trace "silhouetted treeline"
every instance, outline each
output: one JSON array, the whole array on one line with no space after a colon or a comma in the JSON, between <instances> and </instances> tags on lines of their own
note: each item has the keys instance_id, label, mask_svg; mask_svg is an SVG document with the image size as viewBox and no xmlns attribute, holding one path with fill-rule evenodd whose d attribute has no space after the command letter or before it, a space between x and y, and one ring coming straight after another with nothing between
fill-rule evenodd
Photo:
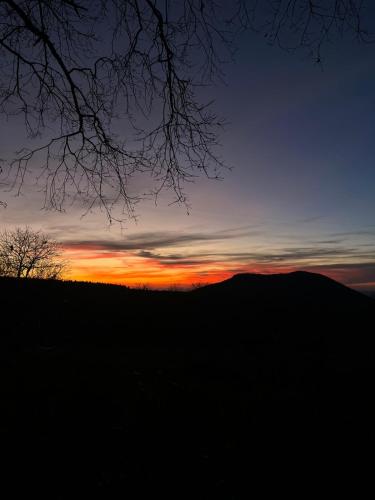
<instances>
[{"instance_id":1,"label":"silhouetted treeline","mask_svg":"<svg viewBox=\"0 0 375 500\"><path fill-rule=\"evenodd\" d=\"M29 491L47 492L50 498L152 498L161 495L165 498L200 498L231 499L248 498L257 483L267 489L268 482L289 481L285 469L295 478L311 473L316 485L323 477L314 467L338 458L348 464L356 457L355 448L373 439L373 396L374 346L373 335L374 301L325 278L304 273L270 278L265 281L253 276L235 277L228 282L185 293L133 290L120 286L55 281L0 279L1 315L0 361L0 426L3 456L6 460L5 477L22 477Z\"/></svg>"}]
</instances>

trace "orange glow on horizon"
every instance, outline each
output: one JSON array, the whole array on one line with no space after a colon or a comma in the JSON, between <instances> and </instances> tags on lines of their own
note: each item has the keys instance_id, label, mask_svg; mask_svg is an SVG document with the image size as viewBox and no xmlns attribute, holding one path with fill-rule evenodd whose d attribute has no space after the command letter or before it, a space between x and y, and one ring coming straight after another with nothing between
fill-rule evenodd
<instances>
[{"instance_id":1,"label":"orange glow on horizon","mask_svg":"<svg viewBox=\"0 0 375 500\"><path fill-rule=\"evenodd\" d=\"M155 255L143 255L138 251L120 251L104 250L100 248L88 249L82 246L65 247L64 254L69 263L69 269L64 278L69 280L108 283L136 287L145 286L156 289L165 289L172 287L187 289L195 285L208 284L225 280L238 273L257 273L264 274L285 273L299 270L303 270L323 274L337 281L359 289L373 288L373 281L364 276L359 267L325 263L319 264L315 261L274 263L252 262L245 262L220 256L212 257L199 256L199 253L184 257L178 256Z\"/></svg>"},{"instance_id":2,"label":"orange glow on horizon","mask_svg":"<svg viewBox=\"0 0 375 500\"><path fill-rule=\"evenodd\" d=\"M124 285L136 287L144 285L154 288L167 288L172 286L187 288L199 284L207 284L222 281L238 273L262 273L266 274L293 271L296 267L284 266L274 266L255 264L249 265L233 261L231 262L219 260L213 261L198 260L187 263L172 262L167 263L151 258L146 259L130 252L125 257L119 252L105 252L95 251L87 253L83 249L69 248L64 253L70 264L70 269L64 278L72 280L107 283Z\"/></svg>"}]
</instances>

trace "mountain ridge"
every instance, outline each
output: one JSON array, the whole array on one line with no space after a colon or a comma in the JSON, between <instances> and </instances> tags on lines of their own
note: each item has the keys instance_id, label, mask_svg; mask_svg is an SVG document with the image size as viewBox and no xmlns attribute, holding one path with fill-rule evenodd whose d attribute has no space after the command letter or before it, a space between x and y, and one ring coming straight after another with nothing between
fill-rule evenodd
<instances>
[{"instance_id":1,"label":"mountain ridge","mask_svg":"<svg viewBox=\"0 0 375 500\"><path fill-rule=\"evenodd\" d=\"M358 302L369 303L374 300L360 292L350 288L345 285L322 274L303 271L295 271L288 273L267 274L249 273L241 273L233 275L232 277L217 283L206 285L193 291L203 295L216 294L231 295L237 299L245 294L247 298L258 299L277 298L283 302L290 300L303 301L315 301L327 303L334 302L347 302L351 301Z\"/></svg>"}]
</instances>

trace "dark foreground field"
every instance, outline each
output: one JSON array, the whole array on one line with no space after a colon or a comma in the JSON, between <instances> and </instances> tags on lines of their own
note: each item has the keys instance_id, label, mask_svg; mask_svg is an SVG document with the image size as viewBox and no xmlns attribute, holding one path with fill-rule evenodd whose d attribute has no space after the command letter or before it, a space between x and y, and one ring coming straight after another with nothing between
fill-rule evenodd
<instances>
[{"instance_id":1,"label":"dark foreground field","mask_svg":"<svg viewBox=\"0 0 375 500\"><path fill-rule=\"evenodd\" d=\"M321 276L294 272L289 275L264 277L248 275L237 276L227 282L188 293L141 291L112 286L50 281L0 279L1 312L0 422L1 454L6 463L0 470L15 491L20 485L51 498L182 498L229 499L250 498L255 486L281 485L280 478L291 486L305 473L311 482L303 484L307 492L322 479L324 468L332 462L330 475L340 459L344 463L359 461L372 448L373 420L374 301Z\"/></svg>"}]
</instances>

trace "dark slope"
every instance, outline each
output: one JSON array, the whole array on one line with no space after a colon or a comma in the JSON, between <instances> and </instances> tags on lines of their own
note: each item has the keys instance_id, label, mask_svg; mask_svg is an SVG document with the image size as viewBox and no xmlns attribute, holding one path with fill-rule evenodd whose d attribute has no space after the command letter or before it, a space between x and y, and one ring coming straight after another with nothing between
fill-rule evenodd
<instances>
[{"instance_id":1,"label":"dark slope","mask_svg":"<svg viewBox=\"0 0 375 500\"><path fill-rule=\"evenodd\" d=\"M231 295L242 300L254 300L262 302L272 302L276 306L278 301L292 305L298 305L311 303L331 306L336 305L342 306L346 303L350 306L370 304L367 297L323 275L309 272L298 271L290 273L265 275L267 274L238 274L224 281L197 289L194 293L205 294L224 294Z\"/></svg>"},{"instance_id":2,"label":"dark slope","mask_svg":"<svg viewBox=\"0 0 375 500\"><path fill-rule=\"evenodd\" d=\"M373 316L375 303L325 278L293 273L287 277L267 277L272 281L288 280L289 286L271 284L273 291L251 300L249 279L257 281L258 277L236 277L222 284L189 293L135 291L120 287L74 283L8 280L0 279L1 319L0 352L0 425L1 451L9 470L2 469L3 476L16 476L12 488L23 482L31 492L45 490L50 498L183 498L248 499L259 481L265 489L271 478L280 487L278 472L290 486L297 476L312 472L308 488L320 481L325 458L332 473L332 461L358 461L361 455L353 451L358 444L371 443L373 424ZM320 293L313 295L305 289L318 279ZM230 293L211 293L219 287L227 287L229 282ZM284 298L293 281L293 300ZM321 308L322 287L326 290L327 298ZM301 304L300 294L310 298Z\"/></svg>"}]
</instances>

